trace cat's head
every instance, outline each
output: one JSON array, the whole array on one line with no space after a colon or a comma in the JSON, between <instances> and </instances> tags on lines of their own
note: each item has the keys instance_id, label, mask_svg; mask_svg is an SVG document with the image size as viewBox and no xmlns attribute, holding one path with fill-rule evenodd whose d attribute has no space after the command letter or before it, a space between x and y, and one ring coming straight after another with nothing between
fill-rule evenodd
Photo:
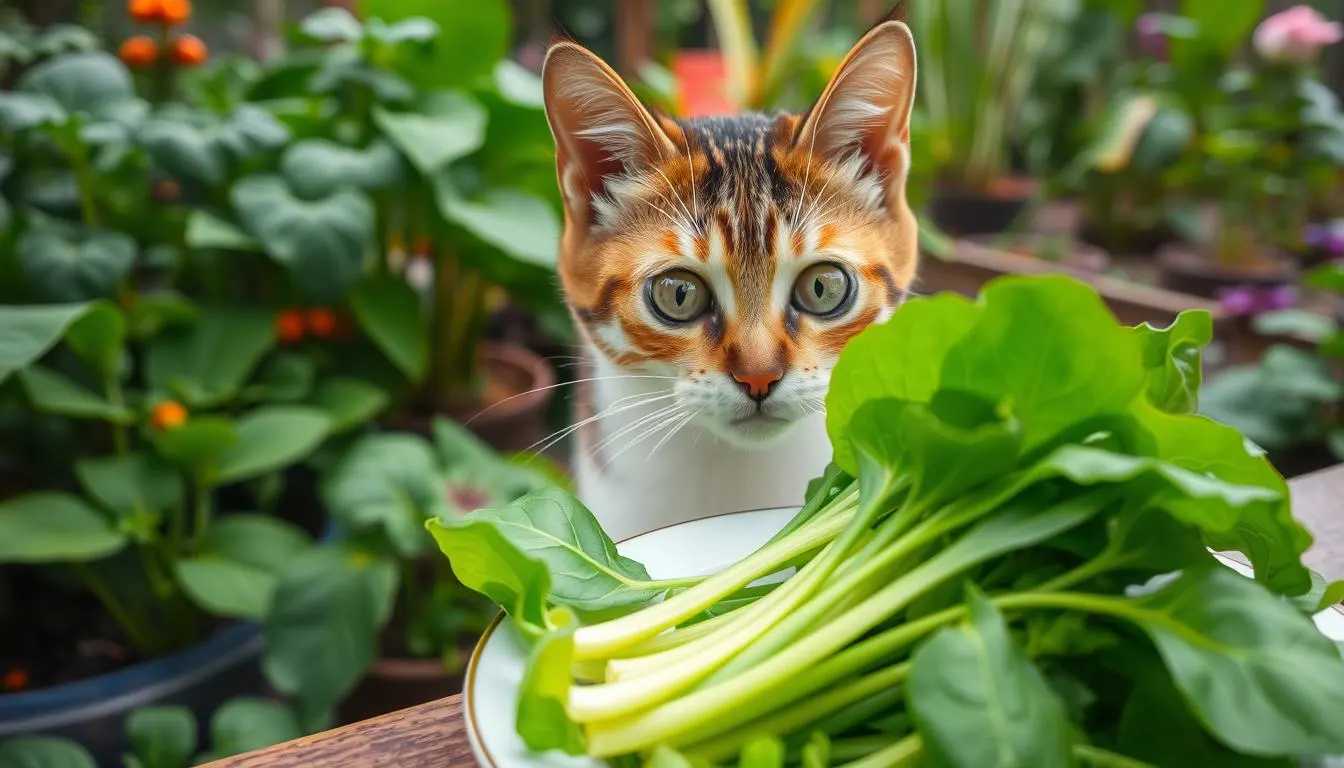
<instances>
[{"instance_id":1,"label":"cat's head","mask_svg":"<svg viewBox=\"0 0 1344 768\"><path fill-rule=\"evenodd\" d=\"M807 113L672 121L645 108L611 68L574 42L558 42L549 50L543 74L547 114L557 147L558 178L565 205L565 224L559 260L561 282L580 328L592 345L623 371L672 376L678 403L698 413L699 422L730 441L747 444L771 440L802 416L820 410L833 365L846 342L865 327L888 317L904 298L917 266L917 225L903 193L909 164L909 120L915 92L916 58L909 28L896 20L876 26L847 55L819 100Z\"/></svg>"}]
</instances>

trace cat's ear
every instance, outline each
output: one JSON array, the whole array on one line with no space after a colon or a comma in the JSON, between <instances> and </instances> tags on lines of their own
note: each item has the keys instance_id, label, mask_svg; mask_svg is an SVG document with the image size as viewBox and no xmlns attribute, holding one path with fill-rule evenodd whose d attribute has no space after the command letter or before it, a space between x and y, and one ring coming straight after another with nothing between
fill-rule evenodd
<instances>
[{"instance_id":1,"label":"cat's ear","mask_svg":"<svg viewBox=\"0 0 1344 768\"><path fill-rule=\"evenodd\" d=\"M586 226L591 216L593 198L602 193L612 178L626 172L639 170L676 154L677 148L658 122L614 71L594 54L573 42L564 41L552 45L545 60L542 77L547 116L556 145L558 179L568 212Z\"/></svg>"},{"instance_id":2,"label":"cat's ear","mask_svg":"<svg viewBox=\"0 0 1344 768\"><path fill-rule=\"evenodd\" d=\"M901 21L890 20L877 25L858 42L840 64L827 87L798 130L794 146L818 156L839 160L857 151L887 176L890 184L903 188L909 160L910 118L916 91L916 56L913 38L907 25Z\"/></svg>"}]
</instances>

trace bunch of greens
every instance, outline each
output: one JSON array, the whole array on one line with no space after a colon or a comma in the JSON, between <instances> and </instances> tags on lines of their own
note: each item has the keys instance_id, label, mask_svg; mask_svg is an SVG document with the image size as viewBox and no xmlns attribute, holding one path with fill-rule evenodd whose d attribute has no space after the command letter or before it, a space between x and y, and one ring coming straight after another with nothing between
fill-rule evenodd
<instances>
[{"instance_id":1,"label":"bunch of greens","mask_svg":"<svg viewBox=\"0 0 1344 768\"><path fill-rule=\"evenodd\" d=\"M528 496L507 507L429 525L461 581L500 602L531 647L516 723L529 748L583 753L624 765L741 765L966 766L1161 765L1290 764L1293 758L1344 751L1344 658L1308 617L1344 591L1315 581L1299 560L1312 538L1291 516L1286 486L1261 453L1235 430L1192 413L1200 380L1200 347L1211 339L1210 316L1185 312L1167 329L1120 326L1093 290L1065 276L995 280L975 303L953 294L917 299L851 341L833 373L826 417L835 461L811 486L804 508L770 542L718 574L694 580L655 581L618 551L579 502L556 491ZM1242 551L1255 567L1254 581L1220 564L1209 549Z\"/></svg>"}]
</instances>

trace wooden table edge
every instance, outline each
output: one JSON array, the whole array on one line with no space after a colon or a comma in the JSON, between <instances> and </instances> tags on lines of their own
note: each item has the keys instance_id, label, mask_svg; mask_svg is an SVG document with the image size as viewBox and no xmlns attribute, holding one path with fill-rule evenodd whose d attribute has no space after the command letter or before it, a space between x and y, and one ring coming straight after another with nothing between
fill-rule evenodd
<instances>
[{"instance_id":1,"label":"wooden table edge","mask_svg":"<svg viewBox=\"0 0 1344 768\"><path fill-rule=\"evenodd\" d=\"M277 745L208 763L202 768L334 768L338 766L392 768L469 768L476 764L465 730L460 694ZM1336 512L1344 503L1344 464L1292 479L1289 483L1295 516L1317 539L1304 559L1329 580L1344 579L1344 516Z\"/></svg>"}]
</instances>

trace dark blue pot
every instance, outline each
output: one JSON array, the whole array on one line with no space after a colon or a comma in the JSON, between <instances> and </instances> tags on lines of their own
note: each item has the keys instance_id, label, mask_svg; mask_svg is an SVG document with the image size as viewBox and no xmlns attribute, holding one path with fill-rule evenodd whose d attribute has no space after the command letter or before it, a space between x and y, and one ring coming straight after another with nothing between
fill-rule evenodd
<instances>
[{"instance_id":1,"label":"dark blue pot","mask_svg":"<svg viewBox=\"0 0 1344 768\"><path fill-rule=\"evenodd\" d=\"M125 736L125 717L141 706L170 704L186 706L194 712L204 734L211 716L222 703L237 696L271 695L259 663L264 643L260 625L253 623L239 623L225 627L205 641L170 655L84 680L33 691L0 695L0 740L19 735L50 735L72 739L83 745L101 765L119 765L128 748Z\"/></svg>"}]
</instances>

